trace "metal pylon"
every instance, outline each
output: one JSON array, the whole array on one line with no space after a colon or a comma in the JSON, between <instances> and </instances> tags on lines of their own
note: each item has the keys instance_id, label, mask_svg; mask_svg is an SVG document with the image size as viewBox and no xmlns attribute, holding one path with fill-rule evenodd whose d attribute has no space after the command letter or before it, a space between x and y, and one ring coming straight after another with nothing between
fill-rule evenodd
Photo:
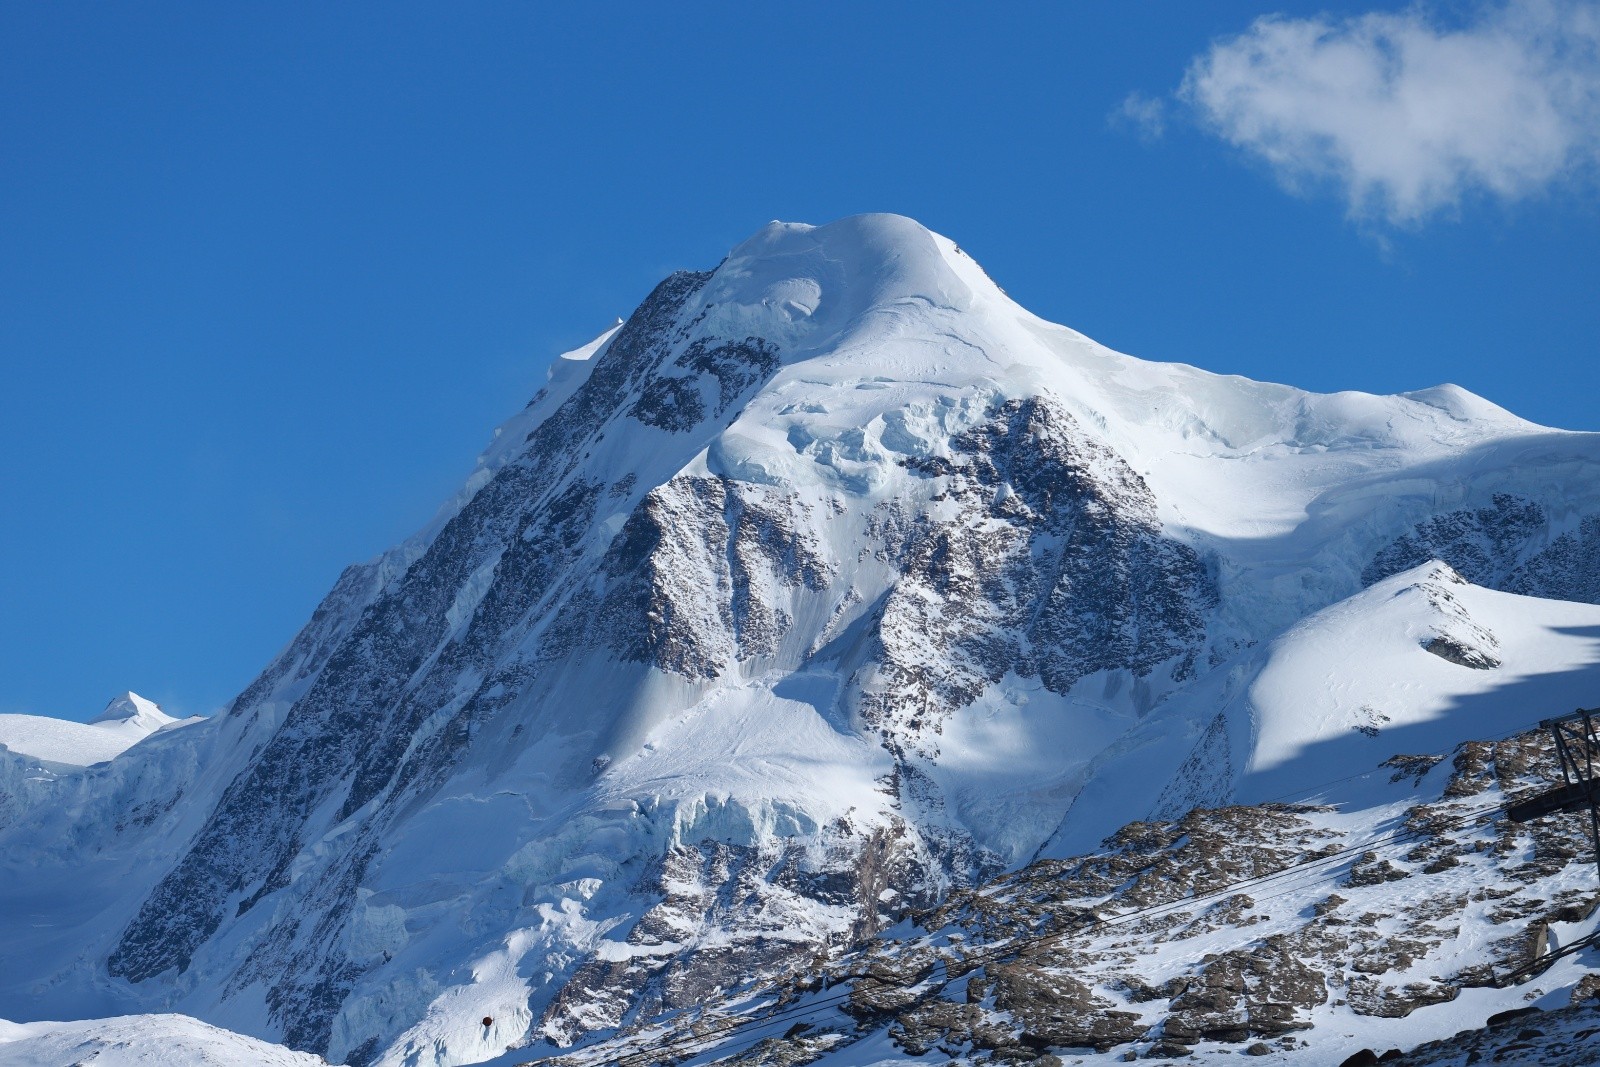
<instances>
[{"instance_id":1,"label":"metal pylon","mask_svg":"<svg viewBox=\"0 0 1600 1067\"><path fill-rule=\"evenodd\" d=\"M1509 805L1505 812L1510 821L1522 823L1550 814L1587 810L1598 879L1600 875L1600 797L1600 734L1596 731L1600 720L1600 709L1580 709L1569 715L1542 721L1540 727L1551 732L1563 774L1564 784ZM1515 971L1496 980L1496 985L1510 985L1541 972L1557 960L1581 949L1600 942L1600 930L1555 951L1543 954Z\"/></svg>"}]
</instances>

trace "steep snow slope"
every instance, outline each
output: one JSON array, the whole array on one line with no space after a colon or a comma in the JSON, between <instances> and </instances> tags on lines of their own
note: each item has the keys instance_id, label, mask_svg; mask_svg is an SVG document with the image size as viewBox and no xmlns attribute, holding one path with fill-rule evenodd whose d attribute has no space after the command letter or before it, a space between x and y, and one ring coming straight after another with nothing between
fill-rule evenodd
<instances>
[{"instance_id":1,"label":"steep snow slope","mask_svg":"<svg viewBox=\"0 0 1600 1067\"><path fill-rule=\"evenodd\" d=\"M1017 307L956 246L907 219L875 214L817 227L773 223L710 272L672 275L622 324L558 364L544 393L502 426L465 487L420 534L375 561L347 570L303 631L217 721L150 739L101 770L19 787L0 799L0 1010L22 1017L172 1008L350 1062L468 1063L530 1039L560 1043L702 999L751 975L782 976L974 880L1159 808L1202 797L1210 751L1226 752L1232 787L1263 790L1304 751L1367 770L1368 750L1332 740L1355 712L1334 700L1310 728L1256 725L1240 687L1265 707L1277 700L1261 644L1371 583L1439 557L1481 585L1546 598L1600 600L1600 441L1541 429L1451 386L1393 397L1312 394L1119 355ZM1541 671L1507 623L1500 671ZM1477 648L1463 622L1441 635Z\"/></svg>"},{"instance_id":2,"label":"steep snow slope","mask_svg":"<svg viewBox=\"0 0 1600 1067\"><path fill-rule=\"evenodd\" d=\"M1295 624L1281 635L1218 667L1175 702L1171 713L1132 729L1096 759L1087 784L1043 854L1063 856L1090 851L1132 812L1174 819L1192 807L1304 797L1307 784L1365 774L1393 755L1446 752L1461 739L1491 737L1597 702L1600 691L1600 606L1523 596L1470 585L1446 563L1433 561L1384 580ZM1315 795L1347 805L1365 801L1357 783L1333 786Z\"/></svg>"},{"instance_id":3,"label":"steep snow slope","mask_svg":"<svg viewBox=\"0 0 1600 1067\"><path fill-rule=\"evenodd\" d=\"M0 744L12 754L72 766L82 767L112 759L143 737L142 733L130 737L116 731L95 728L87 724L43 716L4 713L0 718Z\"/></svg>"}]
</instances>

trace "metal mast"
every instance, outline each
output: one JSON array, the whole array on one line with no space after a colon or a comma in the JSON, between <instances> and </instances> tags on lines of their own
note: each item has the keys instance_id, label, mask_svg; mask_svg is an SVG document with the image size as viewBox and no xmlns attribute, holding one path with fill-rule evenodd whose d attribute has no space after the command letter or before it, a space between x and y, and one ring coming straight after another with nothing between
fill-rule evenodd
<instances>
[{"instance_id":1,"label":"metal mast","mask_svg":"<svg viewBox=\"0 0 1600 1067\"><path fill-rule=\"evenodd\" d=\"M1587 810L1589 819L1591 842L1595 850L1597 874L1600 878L1600 787L1600 736L1597 732L1600 709L1580 709L1569 715L1542 721L1540 727L1551 732L1563 774L1564 784L1509 805L1505 813L1512 822L1524 823L1549 814ZM1533 960L1517 970L1497 980L1496 985L1509 985L1542 971L1558 959L1600 941L1600 930Z\"/></svg>"}]
</instances>

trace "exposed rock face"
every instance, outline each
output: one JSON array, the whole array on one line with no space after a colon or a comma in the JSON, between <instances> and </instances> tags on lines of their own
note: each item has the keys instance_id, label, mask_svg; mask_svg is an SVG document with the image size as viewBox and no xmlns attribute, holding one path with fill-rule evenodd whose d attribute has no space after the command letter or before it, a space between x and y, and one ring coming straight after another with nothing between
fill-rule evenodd
<instances>
[{"instance_id":1,"label":"exposed rock face","mask_svg":"<svg viewBox=\"0 0 1600 1067\"><path fill-rule=\"evenodd\" d=\"M659 901L646 910L615 949L580 966L547 1009L540 1029L568 1042L590 1032L697 1007L762 974L806 973L826 963L832 945L844 945L881 928L879 893L888 885L928 885L927 871L895 868L916 862L893 836L881 835L863 847L843 831L833 835L838 854L854 861L833 871L810 871L796 847L739 848L712 842L670 850L653 872L648 889Z\"/></svg>"},{"instance_id":2,"label":"exposed rock face","mask_svg":"<svg viewBox=\"0 0 1600 1067\"><path fill-rule=\"evenodd\" d=\"M1494 634L1476 622L1450 589L1451 585L1464 585L1467 581L1456 571L1446 565L1436 580L1415 585L1441 617L1438 627L1422 644L1427 651L1449 662L1474 669L1487 670L1500 666L1501 662L1497 655L1499 644Z\"/></svg>"},{"instance_id":3,"label":"exposed rock face","mask_svg":"<svg viewBox=\"0 0 1600 1067\"><path fill-rule=\"evenodd\" d=\"M1474 669L1486 670L1496 668L1501 664L1491 653L1467 645L1448 635L1436 635L1428 640L1423 647L1429 652L1452 663Z\"/></svg>"},{"instance_id":4,"label":"exposed rock face","mask_svg":"<svg viewBox=\"0 0 1600 1067\"><path fill-rule=\"evenodd\" d=\"M1480 1028L1462 1031L1450 1038L1424 1043L1386 1061L1396 1067L1461 1067L1481 1063L1521 1065L1525 1067L1586 1067L1595 1061L1595 1043L1600 1034L1600 1015L1591 1004L1541 1012L1536 1010Z\"/></svg>"},{"instance_id":5,"label":"exposed rock face","mask_svg":"<svg viewBox=\"0 0 1600 1067\"><path fill-rule=\"evenodd\" d=\"M1026 1048L1093 1048L1104 1051L1134 1039L1145 1029L1138 1013L1115 1010L1115 1001L1096 995L1087 985L1068 976L1020 963L998 964L988 970L988 982L981 978L968 982L968 1003L983 1003L992 989L993 1009L1009 1014L1022 1028L1016 1040ZM1010 1044L997 1042L998 1048Z\"/></svg>"},{"instance_id":6,"label":"exposed rock face","mask_svg":"<svg viewBox=\"0 0 1600 1067\"><path fill-rule=\"evenodd\" d=\"M815 540L802 532L807 508L793 496L720 478L680 477L647 494L609 549L603 566L612 588L597 606L580 597L567 612L572 619L595 617L599 622L597 637L608 640L618 656L692 679L711 678L744 660L776 654L793 621L771 592L785 588L826 589L835 568L821 556Z\"/></svg>"},{"instance_id":7,"label":"exposed rock face","mask_svg":"<svg viewBox=\"0 0 1600 1067\"><path fill-rule=\"evenodd\" d=\"M886 685L867 710L891 734L937 727L937 712L964 706L1009 672L1040 679L1053 692L1064 693L1086 675L1125 669L1140 679L1164 664L1179 681L1191 675L1205 636L1205 614L1217 601L1212 580L1193 549L1164 535L1149 488L1119 455L1085 433L1060 403L1043 396L1001 404L989 419L951 440L950 455L906 461L908 468L936 483L932 500L955 512L945 521L887 524L886 550L901 576L883 607L881 629ZM928 605L940 604L937 620L929 620ZM942 665L930 678L929 663Z\"/></svg>"},{"instance_id":8,"label":"exposed rock face","mask_svg":"<svg viewBox=\"0 0 1600 1067\"><path fill-rule=\"evenodd\" d=\"M640 422L675 432L686 432L703 423L709 414L717 418L725 415L733 404L775 371L778 365L777 349L759 337L747 337L743 341L718 343L699 337L669 365L670 371L651 377L629 413Z\"/></svg>"},{"instance_id":9,"label":"exposed rock face","mask_svg":"<svg viewBox=\"0 0 1600 1067\"><path fill-rule=\"evenodd\" d=\"M1585 516L1577 531L1560 534L1548 547L1531 558L1508 579L1506 589L1513 592L1600 604L1600 516Z\"/></svg>"},{"instance_id":10,"label":"exposed rock face","mask_svg":"<svg viewBox=\"0 0 1600 1067\"><path fill-rule=\"evenodd\" d=\"M1240 1043L1254 1037L1275 1037L1312 1026L1303 1012L1328 1000L1323 974L1295 956L1284 938L1270 938L1252 950L1229 952L1204 965L1195 981L1170 1003L1171 1011L1161 1036L1186 1045L1204 1041Z\"/></svg>"},{"instance_id":11,"label":"exposed rock face","mask_svg":"<svg viewBox=\"0 0 1600 1067\"><path fill-rule=\"evenodd\" d=\"M1553 536L1547 511L1540 503L1507 493L1497 493L1489 506L1456 510L1426 520L1379 552L1361 574L1366 585L1436 558L1446 561L1470 583L1532 596L1600 604L1600 515L1584 516L1576 529Z\"/></svg>"},{"instance_id":12,"label":"exposed rock face","mask_svg":"<svg viewBox=\"0 0 1600 1067\"><path fill-rule=\"evenodd\" d=\"M1531 544L1547 530L1548 521L1544 509L1536 503L1504 493L1496 494L1490 506L1449 512L1424 521L1378 554L1361 576L1366 585L1434 559L1445 560L1470 583L1501 588L1521 564Z\"/></svg>"}]
</instances>

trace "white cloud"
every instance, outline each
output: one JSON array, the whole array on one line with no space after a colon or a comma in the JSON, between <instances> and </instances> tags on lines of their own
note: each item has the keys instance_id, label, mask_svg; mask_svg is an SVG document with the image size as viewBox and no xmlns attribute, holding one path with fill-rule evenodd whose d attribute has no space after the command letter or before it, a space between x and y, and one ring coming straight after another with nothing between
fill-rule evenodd
<instances>
[{"instance_id":1,"label":"white cloud","mask_svg":"<svg viewBox=\"0 0 1600 1067\"><path fill-rule=\"evenodd\" d=\"M1179 94L1219 136L1266 161L1288 188L1300 190L1332 182L1344 194L1352 216L1413 224L1471 194L1485 193L1508 200L1523 198L1568 177L1592 172L1600 158L1600 5L1590 0L1511 0L1479 11L1470 22L1447 27L1418 7L1399 13L1372 13L1349 19L1264 17L1239 36L1219 41L1190 65Z\"/></svg>"},{"instance_id":2,"label":"white cloud","mask_svg":"<svg viewBox=\"0 0 1600 1067\"><path fill-rule=\"evenodd\" d=\"M1118 108L1113 111L1110 117L1113 124L1131 127L1143 140L1152 141L1160 138L1165 132L1166 113L1167 105L1165 100L1135 91L1127 96Z\"/></svg>"}]
</instances>

